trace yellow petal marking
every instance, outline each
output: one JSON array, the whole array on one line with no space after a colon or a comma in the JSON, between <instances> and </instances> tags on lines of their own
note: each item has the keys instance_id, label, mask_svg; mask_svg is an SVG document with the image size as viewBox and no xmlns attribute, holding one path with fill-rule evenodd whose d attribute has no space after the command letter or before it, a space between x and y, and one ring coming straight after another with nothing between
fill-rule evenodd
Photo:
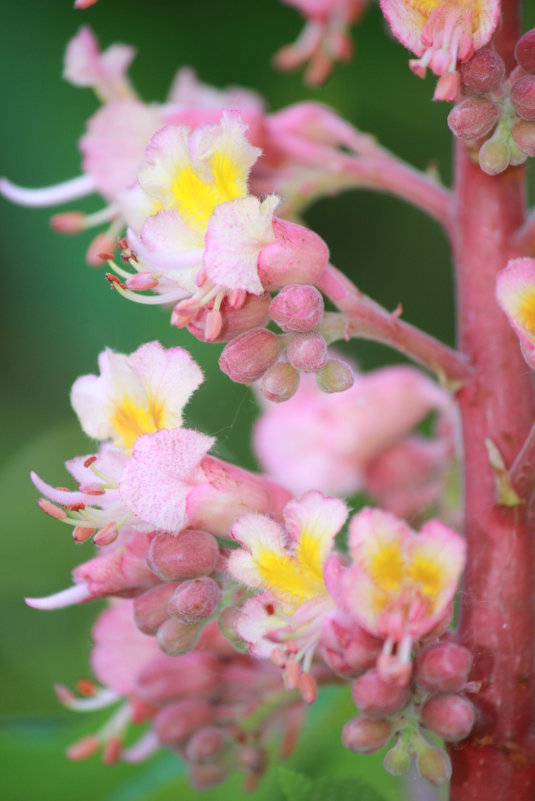
<instances>
[{"instance_id":1,"label":"yellow petal marking","mask_svg":"<svg viewBox=\"0 0 535 801\"><path fill-rule=\"evenodd\" d=\"M384 592L398 592L402 584L404 569L404 561L400 543L393 541L379 542L368 557L367 569L369 574L377 588Z\"/></svg>"},{"instance_id":2,"label":"yellow petal marking","mask_svg":"<svg viewBox=\"0 0 535 801\"><path fill-rule=\"evenodd\" d=\"M408 577L417 585L421 594L429 599L436 599L444 587L447 582L446 572L443 565L439 560L440 554L434 555L423 552L415 552L413 557L407 568Z\"/></svg>"},{"instance_id":3,"label":"yellow petal marking","mask_svg":"<svg viewBox=\"0 0 535 801\"><path fill-rule=\"evenodd\" d=\"M254 558L265 585L273 594L281 600L292 603L297 606L326 592L321 567L319 574L315 569L311 570L308 564L304 563L297 557L266 549L262 549L255 553Z\"/></svg>"},{"instance_id":4,"label":"yellow petal marking","mask_svg":"<svg viewBox=\"0 0 535 801\"><path fill-rule=\"evenodd\" d=\"M129 396L125 395L117 406L111 419L111 424L117 434L113 438L114 444L127 450L131 450L137 437L143 434L152 433L164 427L164 406L160 401L150 398L146 406L140 406L131 401Z\"/></svg>"},{"instance_id":5,"label":"yellow petal marking","mask_svg":"<svg viewBox=\"0 0 535 801\"><path fill-rule=\"evenodd\" d=\"M535 334L535 286L526 286L518 294L516 299L518 307L515 317L517 317L519 325L531 334Z\"/></svg>"}]
</instances>

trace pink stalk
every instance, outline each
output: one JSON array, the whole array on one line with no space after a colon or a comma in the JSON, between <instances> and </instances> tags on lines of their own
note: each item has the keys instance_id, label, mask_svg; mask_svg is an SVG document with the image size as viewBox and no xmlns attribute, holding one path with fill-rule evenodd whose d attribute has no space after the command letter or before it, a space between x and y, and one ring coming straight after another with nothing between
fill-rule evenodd
<instances>
[{"instance_id":1,"label":"pink stalk","mask_svg":"<svg viewBox=\"0 0 535 801\"><path fill-rule=\"evenodd\" d=\"M469 377L471 371L468 359L419 329L399 319L399 315L388 311L360 291L341 273L333 265L328 265L322 277L316 285L344 314L347 319L347 335L375 340L387 344L447 379L453 381L462 381Z\"/></svg>"},{"instance_id":2,"label":"pink stalk","mask_svg":"<svg viewBox=\"0 0 535 801\"><path fill-rule=\"evenodd\" d=\"M522 448L518 454L509 472L511 483L518 495L527 502L535 489L535 423L534 423L527 438L526 439Z\"/></svg>"},{"instance_id":3,"label":"pink stalk","mask_svg":"<svg viewBox=\"0 0 535 801\"><path fill-rule=\"evenodd\" d=\"M456 143L455 209L452 229L458 288L460 348L474 365L474 375L466 380L458 395L463 420L465 507L468 554L460 607L459 641L474 654L474 666L470 679L482 681L481 691L474 699L481 716L470 737L450 749L453 766L451 801L501 801L505 798L530 801L535 797L535 752L533 740L535 709L535 590L534 545L535 522L527 504L508 507L497 505L494 477L484 441L489 437L496 445L506 464L510 466L528 435L534 417L535 397L531 374L527 369L513 332L495 300L496 274L517 251L512 247L513 235L524 224L525 180L523 168L511 168L494 178L483 173L470 157L463 142ZM503 23L495 45L511 69L513 48L519 36L519 0L502 0Z\"/></svg>"}]
</instances>

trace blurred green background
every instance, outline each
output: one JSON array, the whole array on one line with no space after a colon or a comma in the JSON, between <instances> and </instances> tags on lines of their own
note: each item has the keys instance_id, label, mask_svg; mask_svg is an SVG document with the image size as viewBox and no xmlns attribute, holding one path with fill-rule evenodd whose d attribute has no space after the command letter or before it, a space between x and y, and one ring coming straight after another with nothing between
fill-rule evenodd
<instances>
[{"instance_id":1,"label":"blurred green background","mask_svg":"<svg viewBox=\"0 0 535 801\"><path fill-rule=\"evenodd\" d=\"M92 449L79 430L67 396L76 376L95 371L97 354L106 345L127 353L151 338L189 348L205 369L208 379L189 405L188 422L217 437L221 452L254 467L248 441L256 406L248 389L230 383L217 369L218 347L201 346L186 333L170 328L168 312L127 303L109 291L102 272L86 267L83 256L91 236L62 237L49 230L47 210L24 210L2 202L2 384L1 403L3 443L0 501L2 512L2 619L1 648L2 728L0 747L4 801L47 801L52 800L149 801L192 798L175 758L163 753L145 765L105 768L96 760L71 764L63 757L64 746L98 723L92 718L79 719L60 709L51 689L54 680L70 684L87 675L91 625L97 605L52 613L39 613L24 607L23 596L44 594L68 586L71 568L91 554L74 546L67 530L40 513L28 474L32 467L53 483L65 483L64 459ZM357 56L351 64L338 67L325 88L304 89L300 74L279 74L270 64L275 50L294 39L303 24L299 14L275 0L103 0L87 12L74 12L71 0L21 0L4 4L0 16L2 123L0 131L0 173L25 186L42 186L64 180L81 172L77 141L97 104L91 92L74 88L60 80L64 46L81 24L91 24L104 47L116 40L134 44L139 51L131 76L144 99L163 100L177 66L192 64L203 81L222 87L230 83L250 86L263 94L272 110L308 97L330 104L362 129L374 132L382 143L422 169L433 163L448 182L451 164L446 105L430 103L433 80L419 81L407 69L407 53L387 35L379 10L373 6L354 34ZM402 301L405 317L446 341L453 342L453 291L448 248L441 230L421 213L390 197L353 192L315 204L306 220L328 241L334 263L351 275L357 284L391 309ZM312 776L361 776L383 790L390 801L402 798L402 783L383 775L379 761L348 754L338 744L341 724L354 714L347 692L333 692L321 699L290 765ZM354 342L349 349L365 369L395 358L381 347ZM272 771L253 798L283 798ZM242 797L241 784L236 780L206 796L219 799ZM98 200L92 199L76 208L98 208Z\"/></svg>"}]
</instances>

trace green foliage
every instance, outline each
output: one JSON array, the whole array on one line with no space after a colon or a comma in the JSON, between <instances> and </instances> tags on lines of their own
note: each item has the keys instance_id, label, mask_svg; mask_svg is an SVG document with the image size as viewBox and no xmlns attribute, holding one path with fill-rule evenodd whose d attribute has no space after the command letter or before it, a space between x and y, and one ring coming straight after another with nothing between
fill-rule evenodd
<instances>
[{"instance_id":1,"label":"green foliage","mask_svg":"<svg viewBox=\"0 0 535 801\"><path fill-rule=\"evenodd\" d=\"M384 797L375 790L367 785L358 778L326 778L312 779L282 766L278 772L279 781L284 793L285 801L384 801Z\"/></svg>"}]
</instances>

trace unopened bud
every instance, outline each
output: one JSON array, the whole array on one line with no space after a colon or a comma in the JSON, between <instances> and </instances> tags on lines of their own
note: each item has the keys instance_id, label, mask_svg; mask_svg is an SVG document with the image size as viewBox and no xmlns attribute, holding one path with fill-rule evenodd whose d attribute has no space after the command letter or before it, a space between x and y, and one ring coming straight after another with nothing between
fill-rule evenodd
<instances>
[{"instance_id":1,"label":"unopened bud","mask_svg":"<svg viewBox=\"0 0 535 801\"><path fill-rule=\"evenodd\" d=\"M322 335L318 333L309 333L305 334L299 334L294 337L288 346L287 351L288 358L293 367L304 372L314 372L320 370L326 365L328 352L327 347L327 343Z\"/></svg>"},{"instance_id":2,"label":"unopened bud","mask_svg":"<svg viewBox=\"0 0 535 801\"><path fill-rule=\"evenodd\" d=\"M248 294L243 304L235 309L223 304L221 308L221 328L215 337L211 337L210 341L221 342L226 342L241 333L264 325L269 320L269 307L271 299L270 294L266 293L258 297ZM188 325L188 330L193 336L202 341L207 339L206 323L210 310L203 308Z\"/></svg>"},{"instance_id":3,"label":"unopened bud","mask_svg":"<svg viewBox=\"0 0 535 801\"><path fill-rule=\"evenodd\" d=\"M169 705L159 712L154 719L154 728L159 741L163 744L173 746L181 745L187 740L199 729L212 722L214 711L212 707L205 699L196 698L182 700Z\"/></svg>"},{"instance_id":4,"label":"unopened bud","mask_svg":"<svg viewBox=\"0 0 535 801\"><path fill-rule=\"evenodd\" d=\"M329 257L329 252L326 244L319 236L304 226L274 217L273 222L273 232L275 236L275 242L263 248L258 256L258 269L260 280L265 288L271 290L280 288L290 284L315 284L323 273L327 265Z\"/></svg>"},{"instance_id":5,"label":"unopened bud","mask_svg":"<svg viewBox=\"0 0 535 801\"><path fill-rule=\"evenodd\" d=\"M509 166L510 154L508 145L500 140L494 139L490 139L482 145L479 151L479 163L482 170L489 175L495 175L501 173Z\"/></svg>"},{"instance_id":6,"label":"unopened bud","mask_svg":"<svg viewBox=\"0 0 535 801\"><path fill-rule=\"evenodd\" d=\"M156 637L158 646L163 653L172 656L176 656L184 654L193 649L199 637L200 633L198 626L187 624L175 618L169 618L159 627Z\"/></svg>"},{"instance_id":7,"label":"unopened bud","mask_svg":"<svg viewBox=\"0 0 535 801\"><path fill-rule=\"evenodd\" d=\"M535 157L535 122L531 122L524 120L519 120L513 127L511 131L512 138L515 144L528 156Z\"/></svg>"},{"instance_id":8,"label":"unopened bud","mask_svg":"<svg viewBox=\"0 0 535 801\"><path fill-rule=\"evenodd\" d=\"M455 692L461 690L467 681L472 664L472 654L465 648L454 643L442 643L426 650L417 657L415 664L415 679L418 686L427 690L445 692Z\"/></svg>"},{"instance_id":9,"label":"unopened bud","mask_svg":"<svg viewBox=\"0 0 535 801\"><path fill-rule=\"evenodd\" d=\"M522 36L515 48L515 57L519 65L528 73L535 73L535 27Z\"/></svg>"},{"instance_id":10,"label":"unopened bud","mask_svg":"<svg viewBox=\"0 0 535 801\"><path fill-rule=\"evenodd\" d=\"M292 284L284 287L272 301L269 311L271 317L283 331L296 332L304 332L311 331L320 323L323 316L324 306L322 294L313 286Z\"/></svg>"},{"instance_id":11,"label":"unopened bud","mask_svg":"<svg viewBox=\"0 0 535 801\"><path fill-rule=\"evenodd\" d=\"M145 634L155 635L159 628L169 617L168 607L169 601L177 587L177 583L165 583L152 588L135 598L134 603L134 620L138 628Z\"/></svg>"},{"instance_id":12,"label":"unopened bud","mask_svg":"<svg viewBox=\"0 0 535 801\"><path fill-rule=\"evenodd\" d=\"M196 764L189 767L188 772L188 780L194 790L201 791L221 784L227 777L230 771L230 767L224 764L218 763L212 764Z\"/></svg>"},{"instance_id":13,"label":"unopened bud","mask_svg":"<svg viewBox=\"0 0 535 801\"><path fill-rule=\"evenodd\" d=\"M353 386L354 378L351 368L345 363L336 359L332 359L327 361L323 369L317 373L316 378L318 386L323 392L330 393L341 392L346 390Z\"/></svg>"},{"instance_id":14,"label":"unopened bud","mask_svg":"<svg viewBox=\"0 0 535 801\"><path fill-rule=\"evenodd\" d=\"M392 735L393 727L390 721L383 719L372 719L361 717L348 721L345 725L342 732L342 741L345 747L353 751L366 754L376 752L385 746Z\"/></svg>"},{"instance_id":15,"label":"unopened bud","mask_svg":"<svg viewBox=\"0 0 535 801\"><path fill-rule=\"evenodd\" d=\"M440 748L428 746L428 748L422 749L418 755L416 764L419 772L422 777L434 785L438 785L442 784L450 779L452 771L451 762L446 752Z\"/></svg>"},{"instance_id":16,"label":"unopened bud","mask_svg":"<svg viewBox=\"0 0 535 801\"><path fill-rule=\"evenodd\" d=\"M223 372L229 376L234 382L248 384L260 379L265 372L276 360L279 354L280 347L278 338L276 334L264 328L256 328L239 335L226 345L219 359L219 365Z\"/></svg>"},{"instance_id":17,"label":"unopened bud","mask_svg":"<svg viewBox=\"0 0 535 801\"><path fill-rule=\"evenodd\" d=\"M369 718L383 718L400 710L408 703L410 696L410 691L408 687L399 687L394 684L389 684L381 679L376 669L372 669L355 680L352 690L353 699L357 707Z\"/></svg>"},{"instance_id":18,"label":"unopened bud","mask_svg":"<svg viewBox=\"0 0 535 801\"><path fill-rule=\"evenodd\" d=\"M471 97L464 100L453 108L447 118L449 128L456 136L462 139L477 139L483 137L491 131L498 121L499 113L497 106L490 100L480 97Z\"/></svg>"},{"instance_id":19,"label":"unopened bud","mask_svg":"<svg viewBox=\"0 0 535 801\"><path fill-rule=\"evenodd\" d=\"M147 563L152 571L164 581L174 581L188 579L210 574L215 570L219 555L219 548L216 538L211 534L201 530L185 529L176 536L168 534L158 534L154 536L150 544L147 556Z\"/></svg>"},{"instance_id":20,"label":"unopened bud","mask_svg":"<svg viewBox=\"0 0 535 801\"><path fill-rule=\"evenodd\" d=\"M468 736L475 722L475 707L468 699L458 695L448 694L434 696L426 701L421 710L421 720L422 724L448 742L461 740Z\"/></svg>"},{"instance_id":21,"label":"unopened bud","mask_svg":"<svg viewBox=\"0 0 535 801\"><path fill-rule=\"evenodd\" d=\"M241 616L241 611L239 607L235 606L230 606L224 608L220 614L218 620L219 629L222 635L233 645L235 649L244 652L248 652L248 648L246 644L240 636L237 629L238 622Z\"/></svg>"},{"instance_id":22,"label":"unopened bud","mask_svg":"<svg viewBox=\"0 0 535 801\"><path fill-rule=\"evenodd\" d=\"M293 366L286 362L278 362L268 369L262 379L261 387L263 395L269 400L275 402L282 402L287 400L294 395L298 388L300 378L299 373Z\"/></svg>"},{"instance_id":23,"label":"unopened bud","mask_svg":"<svg viewBox=\"0 0 535 801\"><path fill-rule=\"evenodd\" d=\"M182 582L176 590L169 601L169 614L185 623L194 624L206 619L214 613L221 599L221 591L219 585L211 578L206 576Z\"/></svg>"},{"instance_id":24,"label":"unopened bud","mask_svg":"<svg viewBox=\"0 0 535 801\"><path fill-rule=\"evenodd\" d=\"M198 730L191 738L188 742L185 751L185 755L188 761L195 764L204 764L213 762L219 759L225 750L227 743L227 738L223 730L214 726L207 726Z\"/></svg>"},{"instance_id":25,"label":"unopened bud","mask_svg":"<svg viewBox=\"0 0 535 801\"><path fill-rule=\"evenodd\" d=\"M401 740L396 745L388 751L384 758L383 765L385 769L390 775L399 776L406 774L410 770L411 764L411 758L407 748Z\"/></svg>"},{"instance_id":26,"label":"unopened bud","mask_svg":"<svg viewBox=\"0 0 535 801\"><path fill-rule=\"evenodd\" d=\"M526 120L535 120L535 76L531 75L525 75L518 80L512 85L510 97L512 105L519 116Z\"/></svg>"},{"instance_id":27,"label":"unopened bud","mask_svg":"<svg viewBox=\"0 0 535 801\"><path fill-rule=\"evenodd\" d=\"M489 48L481 48L475 52L471 59L462 63L460 70L463 94L481 94L495 90L503 83L505 76L505 65L502 59L497 52Z\"/></svg>"}]
</instances>

